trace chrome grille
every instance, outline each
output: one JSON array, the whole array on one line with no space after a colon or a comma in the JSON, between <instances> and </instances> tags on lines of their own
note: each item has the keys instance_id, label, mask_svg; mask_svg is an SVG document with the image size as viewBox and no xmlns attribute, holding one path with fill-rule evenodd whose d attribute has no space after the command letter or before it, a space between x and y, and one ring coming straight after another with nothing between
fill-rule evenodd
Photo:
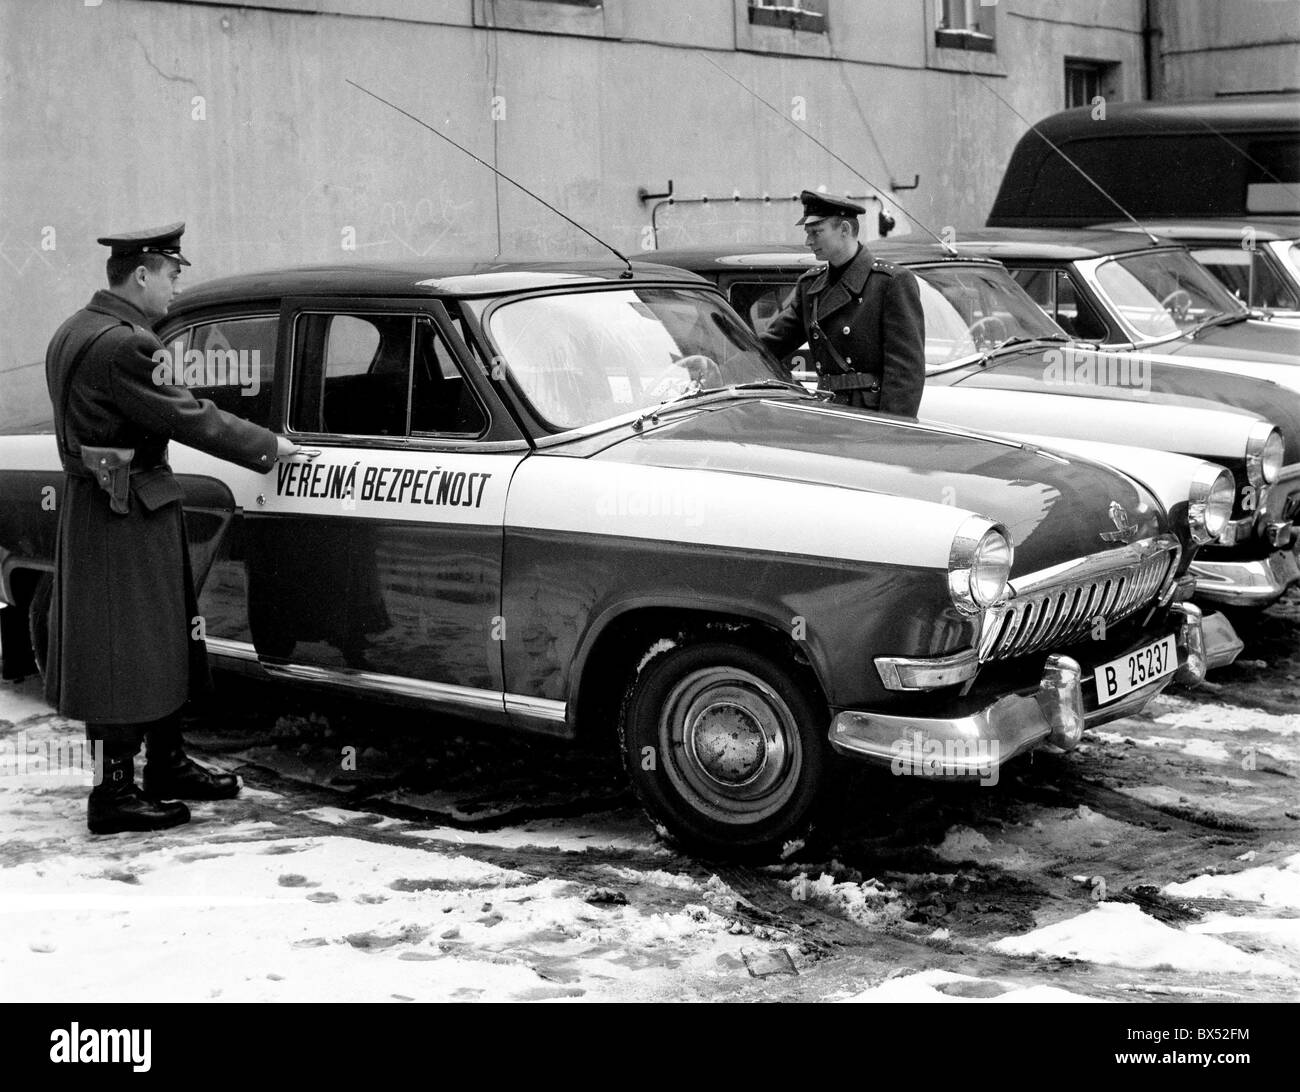
<instances>
[{"instance_id":1,"label":"chrome grille","mask_svg":"<svg viewBox=\"0 0 1300 1092\"><path fill-rule=\"evenodd\" d=\"M984 618L980 656L983 661L1004 659L1071 644L1086 637L1099 617L1109 625L1123 619L1154 599L1177 564L1179 545L1172 536L1162 536L1011 581L1014 593L1006 603L989 611Z\"/></svg>"}]
</instances>

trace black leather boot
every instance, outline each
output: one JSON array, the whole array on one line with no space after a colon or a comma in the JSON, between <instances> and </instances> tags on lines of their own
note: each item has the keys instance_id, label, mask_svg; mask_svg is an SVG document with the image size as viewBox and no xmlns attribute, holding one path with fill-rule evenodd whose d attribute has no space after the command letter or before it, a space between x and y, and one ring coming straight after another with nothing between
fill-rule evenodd
<instances>
[{"instance_id":1,"label":"black leather boot","mask_svg":"<svg viewBox=\"0 0 1300 1092\"><path fill-rule=\"evenodd\" d=\"M230 799L237 796L242 786L237 775L210 771L185 755L179 728L173 721L164 726L146 730L146 762L143 779L145 795L159 799L210 800Z\"/></svg>"},{"instance_id":2,"label":"black leather boot","mask_svg":"<svg viewBox=\"0 0 1300 1092\"><path fill-rule=\"evenodd\" d=\"M88 805L88 828L94 834L108 834L122 832L142 832L168 828L187 822L190 817L189 809L181 802L164 802L148 799L134 783L134 758L137 747L105 744L103 780L91 790Z\"/></svg>"}]
</instances>

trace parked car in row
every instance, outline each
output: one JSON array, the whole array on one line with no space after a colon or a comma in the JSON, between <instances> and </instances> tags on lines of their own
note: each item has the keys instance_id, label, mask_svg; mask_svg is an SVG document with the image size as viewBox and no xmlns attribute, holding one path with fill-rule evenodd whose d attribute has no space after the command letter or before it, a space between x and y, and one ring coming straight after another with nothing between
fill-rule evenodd
<instances>
[{"instance_id":1,"label":"parked car in row","mask_svg":"<svg viewBox=\"0 0 1300 1092\"><path fill-rule=\"evenodd\" d=\"M1163 219L1142 225L1164 239L1186 246L1196 260L1211 272L1258 317L1290 325L1300 325L1300 217L1290 219L1212 220ZM1098 225L1099 229L1138 231L1138 227L1127 221Z\"/></svg>"},{"instance_id":2,"label":"parked car in row","mask_svg":"<svg viewBox=\"0 0 1300 1092\"><path fill-rule=\"evenodd\" d=\"M958 233L955 243L958 253L999 260L1042 308L1074 338L1116 350L1136 349L1194 365L1225 367L1239 373L1273 378L1279 373L1256 365L1281 365L1289 370L1300 363L1300 329L1258 318L1180 244L1157 245L1138 232L1068 231L1040 229L976 229ZM1300 375L1283 377L1300 381Z\"/></svg>"},{"instance_id":3,"label":"parked car in row","mask_svg":"<svg viewBox=\"0 0 1300 1092\"><path fill-rule=\"evenodd\" d=\"M1194 566L1204 602L1225 606L1263 606L1278 599L1300 576L1293 525L1300 516L1300 394L1268 381L1238 376L1221 370L1185 368L1168 357L1100 352L1078 343L1047 317L998 262L971 256L955 257L937 244L888 239L871 243L872 253L918 274L925 317L927 382L921 417L1063 445L1069 440L1127 444L1213 460L1233 470L1238 497L1231 522L1220 543L1201 551ZM818 263L802 246L757 244L656 251L654 260L700 274L719 286L739 313L760 330L784 303L799 275ZM1141 469L1115 455L1128 473Z\"/></svg>"},{"instance_id":4,"label":"parked car in row","mask_svg":"<svg viewBox=\"0 0 1300 1092\"><path fill-rule=\"evenodd\" d=\"M1065 110L1040 121L1020 139L1010 159L987 224L991 228L1098 228L1147 233L1184 245L1246 305L1277 321L1300 322L1300 93L1201 100L1107 103L1100 115L1095 107Z\"/></svg>"},{"instance_id":5,"label":"parked car in row","mask_svg":"<svg viewBox=\"0 0 1300 1092\"><path fill-rule=\"evenodd\" d=\"M1072 747L1085 727L1136 711L1175 677L1195 683L1206 671L1205 638L1188 571L1198 547L1221 534L1231 517L1233 477L1213 463L1169 457L1144 481L1088 459L967 430L843 410L794 385L712 286L689 274L642 264L425 262L340 266L231 277L186 290L158 329L177 372L200 395L292 437L312 458L261 475L174 444L169 458L183 488L210 656L227 666L560 737L617 736L632 785L651 814L679 838L709 852L771 854L814 822L840 755L908 773L990 778L1012 757L1041 746ZM60 471L52 434L0 437L0 572L6 662L40 644L40 597L53 563Z\"/></svg>"}]
</instances>

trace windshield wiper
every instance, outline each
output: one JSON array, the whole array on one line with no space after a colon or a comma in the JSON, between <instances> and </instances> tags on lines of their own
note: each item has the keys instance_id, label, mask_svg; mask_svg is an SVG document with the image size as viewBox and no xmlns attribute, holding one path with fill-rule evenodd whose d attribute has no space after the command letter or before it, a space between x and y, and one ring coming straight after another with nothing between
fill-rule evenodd
<instances>
[{"instance_id":1,"label":"windshield wiper","mask_svg":"<svg viewBox=\"0 0 1300 1092\"><path fill-rule=\"evenodd\" d=\"M1073 340L1064 334L1049 334L1029 337L1021 335L1006 338L996 344L986 351L987 354L995 353L1007 347L1032 343L1049 342L1069 342Z\"/></svg>"},{"instance_id":2,"label":"windshield wiper","mask_svg":"<svg viewBox=\"0 0 1300 1092\"><path fill-rule=\"evenodd\" d=\"M1207 317L1199 322L1189 331L1185 332L1183 336L1188 336L1194 338L1203 331L1210 328L1244 321L1250 317L1249 312L1241 313L1226 312Z\"/></svg>"},{"instance_id":3,"label":"windshield wiper","mask_svg":"<svg viewBox=\"0 0 1300 1092\"><path fill-rule=\"evenodd\" d=\"M801 384L794 381L764 380L730 385L725 389L732 390L778 389L791 389L800 391L804 393L808 393L807 389Z\"/></svg>"},{"instance_id":4,"label":"windshield wiper","mask_svg":"<svg viewBox=\"0 0 1300 1092\"><path fill-rule=\"evenodd\" d=\"M698 397L708 392L719 388L705 388L696 381L690 380L686 388L669 398L662 401L655 406L642 412L632 423L632 428L638 431L643 427L646 420L657 421L658 415L666 408L678 402L688 399Z\"/></svg>"}]
</instances>

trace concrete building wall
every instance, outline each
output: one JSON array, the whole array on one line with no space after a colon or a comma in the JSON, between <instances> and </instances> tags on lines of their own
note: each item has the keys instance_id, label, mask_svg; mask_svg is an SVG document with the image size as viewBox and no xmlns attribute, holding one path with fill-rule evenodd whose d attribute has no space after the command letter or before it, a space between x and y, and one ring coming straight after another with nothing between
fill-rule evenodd
<instances>
[{"instance_id":1,"label":"concrete building wall","mask_svg":"<svg viewBox=\"0 0 1300 1092\"><path fill-rule=\"evenodd\" d=\"M45 408L40 360L53 329L102 282L104 252L96 235L185 218L189 281L282 264L457 254L593 255L601 247L420 126L347 85L354 79L440 129L624 250L637 253L653 242L641 189L716 200L661 206L656 217L660 245L799 238L792 195L805 186L858 195L872 192L854 170L879 184L920 182L892 195L932 229L983 223L1010 151L1027 124L1063 107L1063 59L1082 56L1119 64L1119 96L1141 97L1143 0L1098 0L1085 15L1046 0L1002 0L996 8L996 54L935 48L935 0L828 0L829 36L749 25L746 0L606 0L598 4L502 0L276 0L239 6L182 0L0 0L0 424ZM750 86L777 110L756 101L714 65ZM819 148L800 129L816 137L854 169ZM737 193L773 202L717 201Z\"/></svg>"},{"instance_id":2,"label":"concrete building wall","mask_svg":"<svg viewBox=\"0 0 1300 1092\"><path fill-rule=\"evenodd\" d=\"M1300 90L1300 3L1295 0L1152 0L1153 23L1159 28L1153 97L1166 99L1205 98L1221 95Z\"/></svg>"}]
</instances>

